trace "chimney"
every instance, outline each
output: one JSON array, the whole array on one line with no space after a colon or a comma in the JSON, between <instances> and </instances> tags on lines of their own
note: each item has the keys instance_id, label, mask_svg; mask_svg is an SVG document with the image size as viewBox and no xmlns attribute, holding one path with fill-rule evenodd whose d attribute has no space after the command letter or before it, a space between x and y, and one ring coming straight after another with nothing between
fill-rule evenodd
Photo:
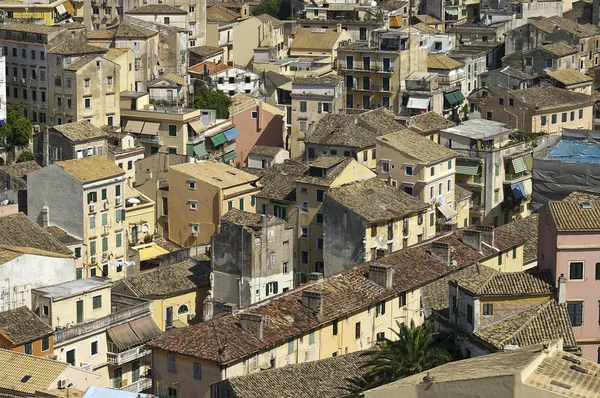
<instances>
[{"instance_id":1,"label":"chimney","mask_svg":"<svg viewBox=\"0 0 600 398\"><path fill-rule=\"evenodd\" d=\"M323 314L324 292L319 292L307 290L302 290L302 305L309 309L316 318L320 320L322 318Z\"/></svg>"},{"instance_id":2,"label":"chimney","mask_svg":"<svg viewBox=\"0 0 600 398\"><path fill-rule=\"evenodd\" d=\"M48 166L49 162L49 130L47 126L44 129L42 140L43 140L42 145L42 151L43 155L42 160L42 167Z\"/></svg>"},{"instance_id":3,"label":"chimney","mask_svg":"<svg viewBox=\"0 0 600 398\"><path fill-rule=\"evenodd\" d=\"M317 272L311 272L309 275L309 281L318 281L323 279L323 273Z\"/></svg>"},{"instance_id":4,"label":"chimney","mask_svg":"<svg viewBox=\"0 0 600 398\"><path fill-rule=\"evenodd\" d=\"M560 277L558 279L558 290L557 294L558 294L557 300L559 304L563 304L566 303L566 292L567 282L565 276L561 273Z\"/></svg>"},{"instance_id":5,"label":"chimney","mask_svg":"<svg viewBox=\"0 0 600 398\"><path fill-rule=\"evenodd\" d=\"M600 14L599 16L600 10L600 0L593 0L592 5L592 24L595 26L600 26Z\"/></svg>"},{"instance_id":6,"label":"chimney","mask_svg":"<svg viewBox=\"0 0 600 398\"><path fill-rule=\"evenodd\" d=\"M228 315L233 313L236 309L237 308L236 304L232 303L225 303L222 305L222 309L221 311L223 315Z\"/></svg>"},{"instance_id":7,"label":"chimney","mask_svg":"<svg viewBox=\"0 0 600 398\"><path fill-rule=\"evenodd\" d=\"M44 227L44 228L49 226L49 207L47 206L43 206L42 209L42 227Z\"/></svg>"},{"instance_id":8,"label":"chimney","mask_svg":"<svg viewBox=\"0 0 600 398\"><path fill-rule=\"evenodd\" d=\"M464 244L479 252L483 251L482 250L482 232L475 230L464 230L462 240Z\"/></svg>"},{"instance_id":9,"label":"chimney","mask_svg":"<svg viewBox=\"0 0 600 398\"><path fill-rule=\"evenodd\" d=\"M247 313L241 313L240 316L240 323L243 330L257 338L257 339L262 340L263 338L263 316L259 315Z\"/></svg>"},{"instance_id":10,"label":"chimney","mask_svg":"<svg viewBox=\"0 0 600 398\"><path fill-rule=\"evenodd\" d=\"M337 23L336 26L336 32L342 32L342 25L341 23Z\"/></svg>"},{"instance_id":11,"label":"chimney","mask_svg":"<svg viewBox=\"0 0 600 398\"><path fill-rule=\"evenodd\" d=\"M483 272L483 267L484 267L481 263L477 262L476 265L477 272L480 276Z\"/></svg>"},{"instance_id":12,"label":"chimney","mask_svg":"<svg viewBox=\"0 0 600 398\"><path fill-rule=\"evenodd\" d=\"M371 264L369 267L368 279L372 281L386 289L391 289L393 286L393 278L394 270L391 265L387 264Z\"/></svg>"},{"instance_id":13,"label":"chimney","mask_svg":"<svg viewBox=\"0 0 600 398\"><path fill-rule=\"evenodd\" d=\"M438 257L447 264L450 265L451 263L451 257L450 244L448 243L437 242L433 242L430 250L432 254Z\"/></svg>"},{"instance_id":14,"label":"chimney","mask_svg":"<svg viewBox=\"0 0 600 398\"><path fill-rule=\"evenodd\" d=\"M483 242L492 247L494 247L494 227L492 226L487 226L479 225L478 227L477 225L477 230L481 232L482 236L482 242Z\"/></svg>"}]
</instances>

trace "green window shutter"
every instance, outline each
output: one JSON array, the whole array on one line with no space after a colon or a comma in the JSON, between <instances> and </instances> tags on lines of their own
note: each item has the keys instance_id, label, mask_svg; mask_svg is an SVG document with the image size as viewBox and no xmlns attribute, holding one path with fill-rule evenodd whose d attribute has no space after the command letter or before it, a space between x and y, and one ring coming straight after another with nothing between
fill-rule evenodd
<instances>
[{"instance_id":1,"label":"green window shutter","mask_svg":"<svg viewBox=\"0 0 600 398\"><path fill-rule=\"evenodd\" d=\"M90 216L89 219L89 225L90 229L92 229L96 227L95 220L95 216Z\"/></svg>"},{"instance_id":2,"label":"green window shutter","mask_svg":"<svg viewBox=\"0 0 600 398\"><path fill-rule=\"evenodd\" d=\"M119 209L115 211L115 218L117 223L119 223L121 220L121 209Z\"/></svg>"},{"instance_id":3,"label":"green window shutter","mask_svg":"<svg viewBox=\"0 0 600 398\"><path fill-rule=\"evenodd\" d=\"M231 210L233 207L233 201L228 201L228 210Z\"/></svg>"},{"instance_id":4,"label":"green window shutter","mask_svg":"<svg viewBox=\"0 0 600 398\"><path fill-rule=\"evenodd\" d=\"M77 258L81 258L81 248L75 248L75 257Z\"/></svg>"},{"instance_id":5,"label":"green window shutter","mask_svg":"<svg viewBox=\"0 0 600 398\"><path fill-rule=\"evenodd\" d=\"M255 195L251 195L251 206L255 206L256 201L256 197Z\"/></svg>"},{"instance_id":6,"label":"green window shutter","mask_svg":"<svg viewBox=\"0 0 600 398\"><path fill-rule=\"evenodd\" d=\"M239 201L239 210L242 210L243 212L244 208L244 198L240 198Z\"/></svg>"},{"instance_id":7,"label":"green window shutter","mask_svg":"<svg viewBox=\"0 0 600 398\"><path fill-rule=\"evenodd\" d=\"M122 236L119 232L119 234L116 234L116 247L120 248L122 245Z\"/></svg>"},{"instance_id":8,"label":"green window shutter","mask_svg":"<svg viewBox=\"0 0 600 398\"><path fill-rule=\"evenodd\" d=\"M101 217L102 219L102 224L103 226L108 225L108 213L102 213Z\"/></svg>"},{"instance_id":9,"label":"green window shutter","mask_svg":"<svg viewBox=\"0 0 600 398\"><path fill-rule=\"evenodd\" d=\"M115 188L115 194L116 196L120 196L121 194L121 187L120 185L116 185Z\"/></svg>"},{"instance_id":10,"label":"green window shutter","mask_svg":"<svg viewBox=\"0 0 600 398\"><path fill-rule=\"evenodd\" d=\"M274 294L277 294L278 292L278 282L276 282L278 281L274 282Z\"/></svg>"},{"instance_id":11,"label":"green window shutter","mask_svg":"<svg viewBox=\"0 0 600 398\"><path fill-rule=\"evenodd\" d=\"M105 188L101 190L101 199L103 200L107 200L107 189Z\"/></svg>"},{"instance_id":12,"label":"green window shutter","mask_svg":"<svg viewBox=\"0 0 600 398\"><path fill-rule=\"evenodd\" d=\"M430 216L430 226L434 226L434 213L431 213Z\"/></svg>"},{"instance_id":13,"label":"green window shutter","mask_svg":"<svg viewBox=\"0 0 600 398\"><path fill-rule=\"evenodd\" d=\"M93 256L96 254L96 243L95 241L91 241L90 244L90 255Z\"/></svg>"},{"instance_id":14,"label":"green window shutter","mask_svg":"<svg viewBox=\"0 0 600 398\"><path fill-rule=\"evenodd\" d=\"M121 211L121 220L123 220L123 222L126 218L126 212L123 208Z\"/></svg>"},{"instance_id":15,"label":"green window shutter","mask_svg":"<svg viewBox=\"0 0 600 398\"><path fill-rule=\"evenodd\" d=\"M267 297L269 294L269 284L266 284L265 289L265 293Z\"/></svg>"},{"instance_id":16,"label":"green window shutter","mask_svg":"<svg viewBox=\"0 0 600 398\"><path fill-rule=\"evenodd\" d=\"M107 237L103 237L102 240L102 251L104 252L108 251L108 239Z\"/></svg>"}]
</instances>

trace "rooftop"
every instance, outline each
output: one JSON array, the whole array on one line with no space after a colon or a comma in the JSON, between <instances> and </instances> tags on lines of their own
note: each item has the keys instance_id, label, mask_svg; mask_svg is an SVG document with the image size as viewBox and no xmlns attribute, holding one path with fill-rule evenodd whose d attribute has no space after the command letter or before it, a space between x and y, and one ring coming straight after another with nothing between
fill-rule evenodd
<instances>
[{"instance_id":1,"label":"rooftop","mask_svg":"<svg viewBox=\"0 0 600 398\"><path fill-rule=\"evenodd\" d=\"M596 231L600 230L600 200L597 199L592 201L583 201L581 202L572 200L554 201L549 201L548 205L558 231Z\"/></svg>"},{"instance_id":2,"label":"rooftop","mask_svg":"<svg viewBox=\"0 0 600 398\"><path fill-rule=\"evenodd\" d=\"M577 84L589 83L591 84L593 80L590 76L583 74L576 70L572 69L563 69L559 70L553 71L547 73L548 76L557 81L567 86Z\"/></svg>"},{"instance_id":3,"label":"rooftop","mask_svg":"<svg viewBox=\"0 0 600 398\"><path fill-rule=\"evenodd\" d=\"M106 138L107 134L99 128L94 126L86 120L71 123L53 126L52 129L60 133L73 142L81 142ZM43 131L37 134L44 134Z\"/></svg>"},{"instance_id":4,"label":"rooftop","mask_svg":"<svg viewBox=\"0 0 600 398\"><path fill-rule=\"evenodd\" d=\"M431 111L423 114L410 117L407 122L407 127L420 133L426 134L431 133L437 132L443 129L455 126L455 123L447 119L435 112Z\"/></svg>"},{"instance_id":5,"label":"rooftop","mask_svg":"<svg viewBox=\"0 0 600 398\"><path fill-rule=\"evenodd\" d=\"M382 136L377 138L378 142L383 145L387 145L405 154L410 157L425 163L429 164L453 158L457 156L456 152L450 149L436 143L428 138L409 130L404 130Z\"/></svg>"},{"instance_id":6,"label":"rooftop","mask_svg":"<svg viewBox=\"0 0 600 398\"><path fill-rule=\"evenodd\" d=\"M517 90L512 90L507 93L537 110L562 108L574 105L593 105L597 100L597 98L589 95L555 87L536 87Z\"/></svg>"},{"instance_id":7,"label":"rooftop","mask_svg":"<svg viewBox=\"0 0 600 398\"><path fill-rule=\"evenodd\" d=\"M557 16L546 18L531 22L532 25L547 33L553 33L556 28L562 29L575 36L581 38L588 37L600 34L600 30L592 24L580 24L565 18Z\"/></svg>"},{"instance_id":8,"label":"rooftop","mask_svg":"<svg viewBox=\"0 0 600 398\"><path fill-rule=\"evenodd\" d=\"M16 178L25 180L28 173L33 171L38 170L42 167L35 161L27 161L25 162L21 162L8 165L4 166L0 166L0 172L4 172Z\"/></svg>"},{"instance_id":9,"label":"rooftop","mask_svg":"<svg viewBox=\"0 0 600 398\"><path fill-rule=\"evenodd\" d=\"M236 21L240 18L240 14L233 11L219 4L217 4L208 7L206 12L207 16L207 21L212 22L230 23Z\"/></svg>"},{"instance_id":10,"label":"rooftop","mask_svg":"<svg viewBox=\"0 0 600 398\"><path fill-rule=\"evenodd\" d=\"M203 57L208 57L216 55L223 53L223 49L219 47L207 46L200 46L196 47L193 47L189 48L189 52L196 55Z\"/></svg>"},{"instance_id":11,"label":"rooftop","mask_svg":"<svg viewBox=\"0 0 600 398\"><path fill-rule=\"evenodd\" d=\"M282 147L266 146L260 145L256 145L249 151L249 155L253 155L270 157L274 157L282 151L285 149L281 148Z\"/></svg>"},{"instance_id":12,"label":"rooftop","mask_svg":"<svg viewBox=\"0 0 600 398\"><path fill-rule=\"evenodd\" d=\"M575 135L567 129L563 129L563 133L561 139L550 149L545 158L549 160L557 160L566 163L579 163L600 164L600 145L597 140L597 131L575 130Z\"/></svg>"},{"instance_id":13,"label":"rooftop","mask_svg":"<svg viewBox=\"0 0 600 398\"><path fill-rule=\"evenodd\" d=\"M23 213L14 214L0 217L0 241L3 245L19 247L28 247L57 254L61 256L72 256L72 251L56 239L43 228L30 219Z\"/></svg>"},{"instance_id":14,"label":"rooftop","mask_svg":"<svg viewBox=\"0 0 600 398\"><path fill-rule=\"evenodd\" d=\"M369 223L373 223L378 222L401 218L424 211L429 208L429 205L414 197L402 191L392 187L382 180L375 178L368 180L354 183L339 187L329 189L326 194L330 199L338 203L347 209L357 214Z\"/></svg>"},{"instance_id":15,"label":"rooftop","mask_svg":"<svg viewBox=\"0 0 600 398\"><path fill-rule=\"evenodd\" d=\"M472 196L472 192L456 184L455 189L455 201L459 201Z\"/></svg>"},{"instance_id":16,"label":"rooftop","mask_svg":"<svg viewBox=\"0 0 600 398\"><path fill-rule=\"evenodd\" d=\"M559 57L563 57L574 54L578 52L577 48L571 45L564 41L560 41L541 46L542 49L547 51Z\"/></svg>"},{"instance_id":17,"label":"rooftop","mask_svg":"<svg viewBox=\"0 0 600 398\"><path fill-rule=\"evenodd\" d=\"M147 5L143 5L130 10L125 12L126 14L141 15L174 14L187 15L187 11L183 10L180 8L172 6L165 4L149 4Z\"/></svg>"},{"instance_id":18,"label":"rooftop","mask_svg":"<svg viewBox=\"0 0 600 398\"><path fill-rule=\"evenodd\" d=\"M99 289L110 288L111 284L109 280L97 277L88 277L90 278L77 279L59 284L31 289L40 294L41 296L49 298L65 298L78 295L87 292L94 291Z\"/></svg>"},{"instance_id":19,"label":"rooftop","mask_svg":"<svg viewBox=\"0 0 600 398\"><path fill-rule=\"evenodd\" d=\"M209 76L222 72L231 68L231 66L219 62L205 61L189 67L189 71L201 74L204 74L207 70Z\"/></svg>"},{"instance_id":20,"label":"rooftop","mask_svg":"<svg viewBox=\"0 0 600 398\"><path fill-rule=\"evenodd\" d=\"M285 221L272 215L266 215L239 210L234 208L235 209L230 210L221 217L221 221L233 224L240 225L255 229L260 229L264 226L287 224Z\"/></svg>"},{"instance_id":21,"label":"rooftop","mask_svg":"<svg viewBox=\"0 0 600 398\"><path fill-rule=\"evenodd\" d=\"M208 285L207 276L193 261L189 260L171 265L164 266L160 266L151 270L142 272L137 275L124 278L121 282L139 297L143 298L172 296L204 287Z\"/></svg>"},{"instance_id":22,"label":"rooftop","mask_svg":"<svg viewBox=\"0 0 600 398\"><path fill-rule=\"evenodd\" d=\"M62 28L58 26L48 26L44 24L22 23L10 23L2 25L0 30L11 31L15 31L31 33L42 34L48 34L55 33L59 32Z\"/></svg>"},{"instance_id":23,"label":"rooftop","mask_svg":"<svg viewBox=\"0 0 600 398\"><path fill-rule=\"evenodd\" d=\"M295 33L291 44L289 48L290 51L307 50L315 50L332 51L343 32L338 32L334 29L328 29L298 28Z\"/></svg>"},{"instance_id":24,"label":"rooftop","mask_svg":"<svg viewBox=\"0 0 600 398\"><path fill-rule=\"evenodd\" d=\"M193 163L185 163L171 166L170 169L183 173L191 177L217 187L223 188L250 183L255 184L259 177L221 162L210 160L206 160Z\"/></svg>"},{"instance_id":25,"label":"rooftop","mask_svg":"<svg viewBox=\"0 0 600 398\"><path fill-rule=\"evenodd\" d=\"M508 66L501 68L492 70L480 74L480 76L486 76L497 73L502 74L507 76L521 79L526 80L530 80L534 78L533 76L525 73L517 69L510 66Z\"/></svg>"},{"instance_id":26,"label":"rooftop","mask_svg":"<svg viewBox=\"0 0 600 398\"><path fill-rule=\"evenodd\" d=\"M40 339L53 333L53 329L45 323L26 306L22 306L15 309L0 312L0 333L9 339L14 346L20 345L35 340Z\"/></svg>"},{"instance_id":27,"label":"rooftop","mask_svg":"<svg viewBox=\"0 0 600 398\"><path fill-rule=\"evenodd\" d=\"M292 85L308 85L329 86L336 86L343 80L342 77L335 75L329 75L331 76L315 77L297 77L293 79Z\"/></svg>"},{"instance_id":28,"label":"rooftop","mask_svg":"<svg viewBox=\"0 0 600 398\"><path fill-rule=\"evenodd\" d=\"M460 288L475 297L496 297L517 296L552 295L554 291L554 286L551 273L547 272L536 272L534 275L526 272L503 272L497 271L489 267L481 265L476 271L467 278L460 277L452 282L460 282Z\"/></svg>"},{"instance_id":29,"label":"rooftop","mask_svg":"<svg viewBox=\"0 0 600 398\"><path fill-rule=\"evenodd\" d=\"M464 67L464 63L451 58L444 54L429 54L428 57L428 64L427 62L428 69L441 70L451 70L459 68Z\"/></svg>"},{"instance_id":30,"label":"rooftop","mask_svg":"<svg viewBox=\"0 0 600 398\"><path fill-rule=\"evenodd\" d=\"M262 110L275 115L285 116L285 111L267 103L258 98L256 98L244 93L239 92L231 97L230 112L231 115L235 115L248 109L257 107L258 106L262 107Z\"/></svg>"},{"instance_id":31,"label":"rooftop","mask_svg":"<svg viewBox=\"0 0 600 398\"><path fill-rule=\"evenodd\" d=\"M90 32L87 35L88 39L112 39L116 38L127 39L139 39L149 38L158 34L158 32L124 21L122 21L117 24L103 29Z\"/></svg>"},{"instance_id":32,"label":"rooftop","mask_svg":"<svg viewBox=\"0 0 600 398\"><path fill-rule=\"evenodd\" d=\"M91 156L53 163L64 170L83 183L87 183L119 176L124 175L125 171L116 165L113 161L109 160L106 156L100 155L96 156Z\"/></svg>"},{"instance_id":33,"label":"rooftop","mask_svg":"<svg viewBox=\"0 0 600 398\"><path fill-rule=\"evenodd\" d=\"M508 129L504 123L497 122L483 119L470 119L459 125L446 129L440 131L460 136L468 137L472 139L491 140L495 138L510 134L513 130Z\"/></svg>"},{"instance_id":34,"label":"rooftop","mask_svg":"<svg viewBox=\"0 0 600 398\"><path fill-rule=\"evenodd\" d=\"M270 15L265 13L254 17L265 23L270 24L275 29L283 27L284 24L278 19Z\"/></svg>"},{"instance_id":35,"label":"rooftop","mask_svg":"<svg viewBox=\"0 0 600 398\"><path fill-rule=\"evenodd\" d=\"M527 237L524 247L524 264L533 261L537 261L538 231L539 213L535 213L527 217L521 218L498 227L498 230L516 234L521 234Z\"/></svg>"},{"instance_id":36,"label":"rooftop","mask_svg":"<svg viewBox=\"0 0 600 398\"><path fill-rule=\"evenodd\" d=\"M57 226L49 226L44 229L60 242L65 245L69 245L83 242L83 240L73 236L68 233Z\"/></svg>"},{"instance_id":37,"label":"rooftop","mask_svg":"<svg viewBox=\"0 0 600 398\"><path fill-rule=\"evenodd\" d=\"M103 54L107 52L107 50L101 47L95 46L90 45L82 41L73 39L65 39L58 42L49 49L48 53L61 55L66 56L80 55L91 54Z\"/></svg>"},{"instance_id":38,"label":"rooftop","mask_svg":"<svg viewBox=\"0 0 600 398\"><path fill-rule=\"evenodd\" d=\"M161 88L165 86L163 86L157 83L164 81L167 81L173 83L177 85L182 86L186 83L185 82L184 78L180 76L173 73L168 72L164 74L159 76L154 80L148 83L148 87L151 88L157 87Z\"/></svg>"},{"instance_id":39,"label":"rooftop","mask_svg":"<svg viewBox=\"0 0 600 398\"><path fill-rule=\"evenodd\" d=\"M20 393L19 396L34 396L36 392L45 390L50 387L54 387L52 384L60 377L65 370L71 366L68 363L15 352L8 350L0 350L0 373L2 377L0 381L0 388L4 391L15 391ZM26 375L31 377L26 379Z\"/></svg>"},{"instance_id":40,"label":"rooftop","mask_svg":"<svg viewBox=\"0 0 600 398\"><path fill-rule=\"evenodd\" d=\"M295 202L296 198L296 178L305 174L308 169L308 166L289 159L284 161L284 163L276 164L271 167L264 169L258 169L246 168L244 170L259 177L262 188L256 196L260 198L284 201Z\"/></svg>"}]
</instances>

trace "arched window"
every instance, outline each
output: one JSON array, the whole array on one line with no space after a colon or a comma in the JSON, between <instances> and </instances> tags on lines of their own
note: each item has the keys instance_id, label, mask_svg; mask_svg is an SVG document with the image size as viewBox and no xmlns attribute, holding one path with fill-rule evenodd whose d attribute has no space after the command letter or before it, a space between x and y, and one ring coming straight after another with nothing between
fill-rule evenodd
<instances>
[{"instance_id":1,"label":"arched window","mask_svg":"<svg viewBox=\"0 0 600 398\"><path fill-rule=\"evenodd\" d=\"M189 312L188 306L184 304L183 304L178 307L178 315L180 315L185 314Z\"/></svg>"}]
</instances>

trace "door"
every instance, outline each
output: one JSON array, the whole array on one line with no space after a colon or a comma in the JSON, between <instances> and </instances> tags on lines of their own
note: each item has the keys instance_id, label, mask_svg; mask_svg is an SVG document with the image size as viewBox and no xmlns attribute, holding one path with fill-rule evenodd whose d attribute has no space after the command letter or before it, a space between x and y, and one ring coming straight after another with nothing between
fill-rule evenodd
<instances>
[{"instance_id":1,"label":"door","mask_svg":"<svg viewBox=\"0 0 600 398\"><path fill-rule=\"evenodd\" d=\"M167 307L166 309L165 328L169 328L172 327L173 323L173 307Z\"/></svg>"},{"instance_id":2,"label":"door","mask_svg":"<svg viewBox=\"0 0 600 398\"><path fill-rule=\"evenodd\" d=\"M113 387L116 389L120 389L122 386L122 368L115 368L113 372Z\"/></svg>"},{"instance_id":3,"label":"door","mask_svg":"<svg viewBox=\"0 0 600 398\"><path fill-rule=\"evenodd\" d=\"M141 81L136 81L135 84L135 90L136 92L140 92L142 91L141 86Z\"/></svg>"},{"instance_id":4,"label":"door","mask_svg":"<svg viewBox=\"0 0 600 398\"><path fill-rule=\"evenodd\" d=\"M66 352L66 362L72 365L73 366L75 366L76 362L75 349L73 349Z\"/></svg>"},{"instance_id":5,"label":"door","mask_svg":"<svg viewBox=\"0 0 600 398\"><path fill-rule=\"evenodd\" d=\"M136 382L139 380L140 376L140 361L138 360L134 360L132 363L132 382Z\"/></svg>"},{"instance_id":6,"label":"door","mask_svg":"<svg viewBox=\"0 0 600 398\"><path fill-rule=\"evenodd\" d=\"M132 241L134 245L138 243L138 226L133 224L131 232L132 240Z\"/></svg>"},{"instance_id":7,"label":"door","mask_svg":"<svg viewBox=\"0 0 600 398\"><path fill-rule=\"evenodd\" d=\"M77 323L79 323L83 322L84 317L83 302L84 301L80 300L76 302L76 311Z\"/></svg>"}]
</instances>

